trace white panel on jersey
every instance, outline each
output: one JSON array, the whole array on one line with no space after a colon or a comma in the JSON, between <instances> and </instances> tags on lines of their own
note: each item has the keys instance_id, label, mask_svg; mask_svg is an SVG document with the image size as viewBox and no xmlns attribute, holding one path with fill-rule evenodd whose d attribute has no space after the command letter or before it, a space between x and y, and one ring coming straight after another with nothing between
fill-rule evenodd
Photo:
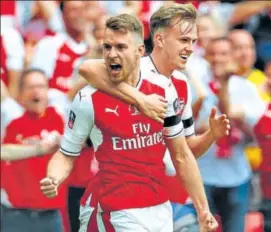
<instances>
[{"instance_id":1,"label":"white panel on jersey","mask_svg":"<svg viewBox=\"0 0 271 232\"><path fill-rule=\"evenodd\" d=\"M12 28L4 28L2 29L1 30L1 34L3 37L4 46L7 54L7 68L10 70L20 71L23 69L24 63L24 54L25 56L24 44L23 40L19 32Z\"/></svg>"}]
</instances>

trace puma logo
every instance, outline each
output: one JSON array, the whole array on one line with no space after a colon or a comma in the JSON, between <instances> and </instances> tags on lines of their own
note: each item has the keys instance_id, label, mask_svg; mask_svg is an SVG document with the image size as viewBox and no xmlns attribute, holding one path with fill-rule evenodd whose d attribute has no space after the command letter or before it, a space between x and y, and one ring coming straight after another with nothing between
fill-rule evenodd
<instances>
[{"instance_id":1,"label":"puma logo","mask_svg":"<svg viewBox=\"0 0 271 232\"><path fill-rule=\"evenodd\" d=\"M117 113L118 106L118 104L115 109L107 108L105 108L105 112L109 113L113 113L117 116L119 116L118 111Z\"/></svg>"},{"instance_id":2,"label":"puma logo","mask_svg":"<svg viewBox=\"0 0 271 232\"><path fill-rule=\"evenodd\" d=\"M82 98L86 96L87 95L82 95L81 91L79 92L79 96L80 102Z\"/></svg>"}]
</instances>

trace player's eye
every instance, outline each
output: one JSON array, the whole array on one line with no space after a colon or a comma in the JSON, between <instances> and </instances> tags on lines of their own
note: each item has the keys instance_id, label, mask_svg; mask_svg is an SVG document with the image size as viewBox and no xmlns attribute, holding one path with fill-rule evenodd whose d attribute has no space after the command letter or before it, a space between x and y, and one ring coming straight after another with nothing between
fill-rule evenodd
<instances>
[{"instance_id":1,"label":"player's eye","mask_svg":"<svg viewBox=\"0 0 271 232\"><path fill-rule=\"evenodd\" d=\"M123 44L119 44L118 46L117 44L117 49L119 50L123 50L127 47Z\"/></svg>"},{"instance_id":2,"label":"player's eye","mask_svg":"<svg viewBox=\"0 0 271 232\"><path fill-rule=\"evenodd\" d=\"M107 44L103 44L103 49L106 50L110 50L111 48L111 46Z\"/></svg>"}]
</instances>

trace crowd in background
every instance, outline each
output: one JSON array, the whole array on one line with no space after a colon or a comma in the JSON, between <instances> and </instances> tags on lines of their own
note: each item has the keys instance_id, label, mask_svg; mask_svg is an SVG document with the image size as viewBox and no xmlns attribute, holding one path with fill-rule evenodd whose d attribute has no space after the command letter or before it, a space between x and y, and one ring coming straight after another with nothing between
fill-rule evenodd
<instances>
[{"instance_id":1,"label":"crowd in background","mask_svg":"<svg viewBox=\"0 0 271 232\"><path fill-rule=\"evenodd\" d=\"M84 60L92 58L102 58L102 44L105 22L108 17L120 13L128 13L138 16L144 26L146 54L152 50L149 22L151 15L162 5L174 2L183 3L191 2L198 10L198 39L194 48L194 52L188 60L186 71L191 83L193 109L198 134L204 130L212 106L220 106L218 94L220 83L213 78L223 69L230 67L234 75L242 77L246 82L236 80L229 83L230 96L237 105L248 104L253 101L249 86L254 85L260 100L264 104L271 103L271 1L265 1L181 1L7 1L1 1L1 137L2 147L14 144L33 146L33 151L28 147L24 157L19 154L17 161L1 149L1 210L10 216L10 220L15 220L16 215L9 212L10 208L40 209L51 210L59 209L62 214L56 222L57 215L31 214L33 218L40 218L45 227L51 223L63 223L66 230L76 231L78 224L78 210L73 210L77 205L89 179L97 172L98 168L91 146L91 141L86 141L86 145L69 179L63 187L62 192L54 201L44 198L39 191L39 181L45 176L46 165L53 152L57 150L70 103L77 92L82 86L77 69ZM217 141L199 161L200 168L209 202L218 208L223 203L223 189L239 186L250 185L249 192L241 192L236 196L243 199L239 203L244 205L240 210L260 211L264 214L266 231L271 231L271 146L268 153L263 155L252 133L233 124L230 136ZM46 118L34 118L30 115L25 116L23 111L32 108L39 112L41 108L46 109ZM271 122L270 107L269 117L265 122L265 135L271 137ZM258 111L259 104L251 104L252 110ZM225 214L234 213L230 204ZM261 177L262 167L264 167L264 185ZM12 147L14 155L17 147ZM23 192L22 196L18 196L19 192Z\"/></svg>"}]
</instances>

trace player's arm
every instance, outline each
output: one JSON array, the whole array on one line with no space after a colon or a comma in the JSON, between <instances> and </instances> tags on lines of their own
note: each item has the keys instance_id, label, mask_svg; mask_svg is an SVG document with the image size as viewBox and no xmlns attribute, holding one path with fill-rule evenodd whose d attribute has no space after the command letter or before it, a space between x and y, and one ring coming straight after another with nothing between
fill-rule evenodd
<instances>
[{"instance_id":1,"label":"player's arm","mask_svg":"<svg viewBox=\"0 0 271 232\"><path fill-rule=\"evenodd\" d=\"M189 147L186 141L184 134L184 129L182 121L180 115L171 114L167 111L167 116L164 124L163 133L166 144L169 151L177 174L180 179L180 182L184 185L192 200L195 206L199 218L200 224L205 223L207 217L211 219L213 222L212 226L207 228L213 228L209 231L213 231L217 226L215 219L211 216L207 199L205 193L202 180L200 174L198 166L196 160ZM210 226L209 224L205 226Z\"/></svg>"},{"instance_id":2,"label":"player's arm","mask_svg":"<svg viewBox=\"0 0 271 232\"><path fill-rule=\"evenodd\" d=\"M7 161L11 161L24 159L43 155L48 154L55 152L58 148L59 145L57 141L53 141L51 142L42 142L36 145L31 145L11 144L2 144L1 147L1 160Z\"/></svg>"},{"instance_id":3,"label":"player's arm","mask_svg":"<svg viewBox=\"0 0 271 232\"><path fill-rule=\"evenodd\" d=\"M216 116L216 109L214 108L211 113L209 117L209 127L203 134L199 135L195 135L194 122L192 110L191 105L191 93L188 85L188 99L182 116L182 120L184 127L184 134L186 138L188 145L195 157L198 158L204 154L215 141L217 139L228 134L230 126L228 120L225 115Z\"/></svg>"},{"instance_id":4,"label":"player's arm","mask_svg":"<svg viewBox=\"0 0 271 232\"><path fill-rule=\"evenodd\" d=\"M47 169L47 177L43 179L40 183L43 194L48 197L55 197L57 194L57 189L60 184L68 177L72 170L74 163L75 159L79 156L82 148L93 127L93 107L91 101L88 97L79 97L82 96L88 96L90 95L89 91L84 93L78 93L73 101L71 108L69 117L69 121L66 126L63 138L61 144L60 150L55 153L49 162ZM83 89L82 92L86 91L86 89Z\"/></svg>"},{"instance_id":5,"label":"player's arm","mask_svg":"<svg viewBox=\"0 0 271 232\"><path fill-rule=\"evenodd\" d=\"M104 92L120 99L130 104L137 106L142 113L147 116L162 123L165 115L165 111L166 105L163 98L155 94L151 95L145 95L137 90L137 89L123 82L116 84L112 83L109 78L107 70L105 64L103 60L87 60L80 66L79 70L79 74L85 79L94 87Z\"/></svg>"},{"instance_id":6,"label":"player's arm","mask_svg":"<svg viewBox=\"0 0 271 232\"><path fill-rule=\"evenodd\" d=\"M226 77L220 80L220 90L218 95L219 101L219 106L220 110L229 116L229 118L233 119L234 120L243 122L244 120L244 112L242 106L239 106L239 107L236 105L230 104L229 90L228 85L229 87L229 77Z\"/></svg>"}]
</instances>

